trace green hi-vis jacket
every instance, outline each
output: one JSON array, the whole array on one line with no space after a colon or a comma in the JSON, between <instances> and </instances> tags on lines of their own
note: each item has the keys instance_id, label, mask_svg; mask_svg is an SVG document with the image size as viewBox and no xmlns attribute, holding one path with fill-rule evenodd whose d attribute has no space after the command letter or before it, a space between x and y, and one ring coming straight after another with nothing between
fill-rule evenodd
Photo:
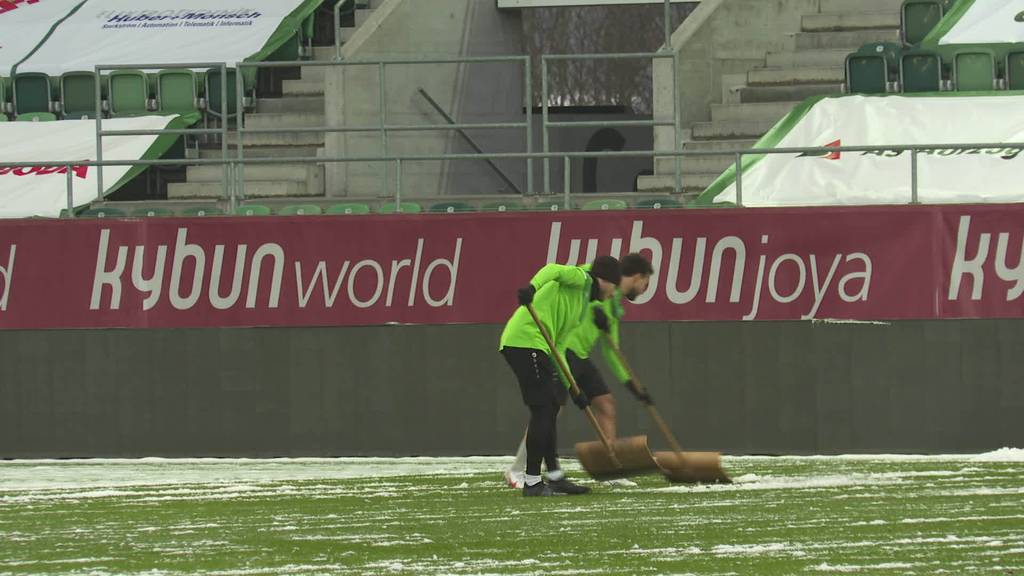
<instances>
[{"instance_id":1,"label":"green hi-vis jacket","mask_svg":"<svg viewBox=\"0 0 1024 576\"><path fill-rule=\"evenodd\" d=\"M533 307L558 349L557 353L564 363L564 348L561 344L578 325L585 320L588 312L593 279L584 267L547 264L529 281L536 289L533 301ZM553 354L525 306L519 306L507 323L501 336L499 350L508 347L536 349L553 356ZM563 375L563 383L568 386Z\"/></svg>"},{"instance_id":2,"label":"green hi-vis jacket","mask_svg":"<svg viewBox=\"0 0 1024 576\"><path fill-rule=\"evenodd\" d=\"M628 371L611 348L605 342L601 331L594 322L593 308L602 308L608 318L609 330L609 336L617 348L620 344L619 335L619 322L625 315L621 294L617 289L615 295L611 299L603 301L594 301L590 303L586 320L570 333L565 342L565 348L572 350L577 357L584 359L589 358L590 353L599 342L602 344L602 353L608 366L621 383L627 382L630 378Z\"/></svg>"}]
</instances>

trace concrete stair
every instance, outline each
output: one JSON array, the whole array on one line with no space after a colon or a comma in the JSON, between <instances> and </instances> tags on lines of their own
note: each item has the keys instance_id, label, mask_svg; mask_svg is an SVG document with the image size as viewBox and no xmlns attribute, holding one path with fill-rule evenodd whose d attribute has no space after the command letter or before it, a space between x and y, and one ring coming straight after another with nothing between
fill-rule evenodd
<instances>
[{"instance_id":1,"label":"concrete stair","mask_svg":"<svg viewBox=\"0 0 1024 576\"><path fill-rule=\"evenodd\" d=\"M845 57L867 42L899 42L900 8L901 0L820 0L819 12L801 15L801 31L793 37L793 51L765 53L764 65L746 72L746 82L723 77L723 84L731 88L720 103L710 104L710 122L699 122L690 126L691 140L684 143L683 150L721 151L753 148L758 139L802 101L812 96L840 94L845 77ZM736 160L734 156L684 158L681 165L684 195L689 196L699 194ZM675 161L671 158L657 158L655 162L655 175L639 178L639 190L650 192L672 191L675 178Z\"/></svg>"}]
</instances>

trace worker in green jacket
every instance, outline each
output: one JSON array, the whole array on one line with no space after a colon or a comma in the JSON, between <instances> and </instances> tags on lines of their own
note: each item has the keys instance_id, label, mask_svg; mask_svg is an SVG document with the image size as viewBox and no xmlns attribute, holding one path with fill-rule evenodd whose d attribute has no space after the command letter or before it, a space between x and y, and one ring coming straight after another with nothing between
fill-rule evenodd
<instances>
[{"instance_id":1,"label":"worker in green jacket","mask_svg":"<svg viewBox=\"0 0 1024 576\"><path fill-rule=\"evenodd\" d=\"M589 399L596 419L602 430L609 439L617 438L616 417L616 403L596 366L589 358L592 351L600 342L604 359L614 375L635 397L644 402L649 401L650 397L633 383L628 372L612 349L604 343L604 332L619 347L619 322L625 315L622 298L633 301L647 290L653 270L651 263L639 253L631 253L620 261L621 282L613 297L606 300L591 301L589 305L591 309L586 321L582 322L562 341L556 344L583 394ZM510 487L523 487L527 452L525 440L520 445L515 461L504 475Z\"/></svg>"},{"instance_id":2,"label":"worker in green jacket","mask_svg":"<svg viewBox=\"0 0 1024 576\"><path fill-rule=\"evenodd\" d=\"M506 324L500 340L500 351L518 380L522 398L531 413L526 439L526 469L523 496L547 496L555 493L578 494L589 492L589 488L575 484L567 479L558 462L556 426L557 414L567 398L568 382L558 373L558 364L552 356L559 355L564 360L564 350L560 345L581 322L591 322L591 302L607 300L614 294L621 277L620 263L611 256L597 257L588 270L581 267L550 264L544 267L531 279L530 284L518 291L519 307ZM526 307L531 304L555 344L555 351L550 348ZM581 409L589 406L589 399L582 393L572 398ZM542 460L547 469L547 484L541 477Z\"/></svg>"}]
</instances>

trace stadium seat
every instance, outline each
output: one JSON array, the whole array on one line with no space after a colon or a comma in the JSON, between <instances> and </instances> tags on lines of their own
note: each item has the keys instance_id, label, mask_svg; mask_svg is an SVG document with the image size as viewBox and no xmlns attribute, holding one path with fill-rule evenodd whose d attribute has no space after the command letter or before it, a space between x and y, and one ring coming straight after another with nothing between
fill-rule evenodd
<instances>
[{"instance_id":1,"label":"stadium seat","mask_svg":"<svg viewBox=\"0 0 1024 576\"><path fill-rule=\"evenodd\" d=\"M325 212L326 214L337 215L355 215L370 214L370 208L367 204L359 203L343 203L330 206Z\"/></svg>"},{"instance_id":2,"label":"stadium seat","mask_svg":"<svg viewBox=\"0 0 1024 576\"><path fill-rule=\"evenodd\" d=\"M126 216L126 213L122 210L116 208L104 207L99 208L91 208L84 211L80 214L80 217L91 218L122 218Z\"/></svg>"},{"instance_id":3,"label":"stadium seat","mask_svg":"<svg viewBox=\"0 0 1024 576\"><path fill-rule=\"evenodd\" d=\"M8 95L10 91L8 87L9 79L0 76L0 115L3 115L10 110L9 105Z\"/></svg>"},{"instance_id":4,"label":"stadium seat","mask_svg":"<svg viewBox=\"0 0 1024 576\"><path fill-rule=\"evenodd\" d=\"M929 92L937 92L941 90L942 79L941 74L942 69L940 56L934 52L926 50L908 50L901 56L900 65L901 91L906 93Z\"/></svg>"},{"instance_id":5,"label":"stadium seat","mask_svg":"<svg viewBox=\"0 0 1024 576\"><path fill-rule=\"evenodd\" d=\"M0 112L0 122L8 122L9 120L6 114Z\"/></svg>"},{"instance_id":6,"label":"stadium seat","mask_svg":"<svg viewBox=\"0 0 1024 576\"><path fill-rule=\"evenodd\" d=\"M192 217L220 216L224 214L223 210L215 206L200 206L198 207L189 207L181 211L181 216Z\"/></svg>"},{"instance_id":7,"label":"stadium seat","mask_svg":"<svg viewBox=\"0 0 1024 576\"><path fill-rule=\"evenodd\" d=\"M55 121L58 119L56 115L50 112L31 112L33 113L19 114L15 120L22 122L38 122Z\"/></svg>"},{"instance_id":8,"label":"stadium seat","mask_svg":"<svg viewBox=\"0 0 1024 576\"><path fill-rule=\"evenodd\" d=\"M67 72L60 77L60 99L63 117L69 119L96 118L96 81L94 72Z\"/></svg>"},{"instance_id":9,"label":"stadium seat","mask_svg":"<svg viewBox=\"0 0 1024 576\"><path fill-rule=\"evenodd\" d=\"M398 207L393 201L382 205L379 210L379 213L384 214L407 213L418 213L422 212L422 207L420 204L413 202L402 202Z\"/></svg>"},{"instance_id":10,"label":"stadium seat","mask_svg":"<svg viewBox=\"0 0 1024 576\"><path fill-rule=\"evenodd\" d=\"M995 53L991 50L980 48L972 48L957 51L953 57L953 75L955 89L959 91L990 91L996 89L998 85L996 77L997 69Z\"/></svg>"},{"instance_id":11,"label":"stadium seat","mask_svg":"<svg viewBox=\"0 0 1024 576\"><path fill-rule=\"evenodd\" d=\"M156 81L157 111L162 114L186 114L198 111L198 102L197 83L195 74L192 70L184 69L172 69L157 72Z\"/></svg>"},{"instance_id":12,"label":"stadium seat","mask_svg":"<svg viewBox=\"0 0 1024 576\"><path fill-rule=\"evenodd\" d=\"M629 208L628 204L624 200L618 199L598 199L585 202L581 207L582 210L619 210Z\"/></svg>"},{"instance_id":13,"label":"stadium seat","mask_svg":"<svg viewBox=\"0 0 1024 576\"><path fill-rule=\"evenodd\" d=\"M901 10L902 20L901 30L904 43L908 45L918 45L934 28L942 18L944 12L941 0L904 0Z\"/></svg>"},{"instance_id":14,"label":"stadium seat","mask_svg":"<svg viewBox=\"0 0 1024 576\"><path fill-rule=\"evenodd\" d=\"M572 208L565 208L565 204L564 200L547 200L538 202L534 207L533 210L540 211L560 211Z\"/></svg>"},{"instance_id":15,"label":"stadium seat","mask_svg":"<svg viewBox=\"0 0 1024 576\"><path fill-rule=\"evenodd\" d=\"M1006 65L1006 77L1008 90L1024 90L1024 51L1018 51L1007 54Z\"/></svg>"},{"instance_id":16,"label":"stadium seat","mask_svg":"<svg viewBox=\"0 0 1024 576\"><path fill-rule=\"evenodd\" d=\"M205 77L206 112L217 119L223 116L222 91L220 68L207 70ZM237 99L236 70L228 69L226 74L227 86L227 114L229 118L234 117L237 113Z\"/></svg>"},{"instance_id":17,"label":"stadium seat","mask_svg":"<svg viewBox=\"0 0 1024 576\"><path fill-rule=\"evenodd\" d=\"M888 91L888 84L894 77L898 71L899 57L902 47L893 43L871 43L863 46L856 52L847 56L845 66L848 92L854 94L880 94Z\"/></svg>"},{"instance_id":18,"label":"stadium seat","mask_svg":"<svg viewBox=\"0 0 1024 576\"><path fill-rule=\"evenodd\" d=\"M486 204L482 206L482 210L490 212L506 212L519 211L523 210L523 206L519 202L505 201L499 201Z\"/></svg>"},{"instance_id":19,"label":"stadium seat","mask_svg":"<svg viewBox=\"0 0 1024 576\"><path fill-rule=\"evenodd\" d=\"M301 204L297 205L292 205L286 206L278 211L278 215L286 216L305 215L319 215L323 213L323 210L318 205L312 204Z\"/></svg>"},{"instance_id":20,"label":"stadium seat","mask_svg":"<svg viewBox=\"0 0 1024 576\"><path fill-rule=\"evenodd\" d=\"M18 73L14 79L14 100L17 115L36 112L52 112L52 86L49 78L46 74L38 73Z\"/></svg>"},{"instance_id":21,"label":"stadium seat","mask_svg":"<svg viewBox=\"0 0 1024 576\"><path fill-rule=\"evenodd\" d=\"M641 200L636 203L636 208L647 209L660 209L681 208L682 204L671 198L650 198Z\"/></svg>"},{"instance_id":22,"label":"stadium seat","mask_svg":"<svg viewBox=\"0 0 1024 576\"><path fill-rule=\"evenodd\" d=\"M268 206L251 204L249 205L243 205L236 208L235 215L244 216L268 216L272 214L271 210Z\"/></svg>"},{"instance_id":23,"label":"stadium seat","mask_svg":"<svg viewBox=\"0 0 1024 576\"><path fill-rule=\"evenodd\" d=\"M149 92L149 84L145 73L140 70L113 70L108 77L109 108L111 116L136 116L148 114Z\"/></svg>"},{"instance_id":24,"label":"stadium seat","mask_svg":"<svg viewBox=\"0 0 1024 576\"><path fill-rule=\"evenodd\" d=\"M429 212L434 213L448 213L471 212L475 211L475 208L471 205L464 202L453 201L451 202L443 202L434 204L429 208Z\"/></svg>"},{"instance_id":25,"label":"stadium seat","mask_svg":"<svg viewBox=\"0 0 1024 576\"><path fill-rule=\"evenodd\" d=\"M173 211L164 207L149 207L143 208L136 209L131 212L131 216L136 217L171 217L175 215Z\"/></svg>"}]
</instances>

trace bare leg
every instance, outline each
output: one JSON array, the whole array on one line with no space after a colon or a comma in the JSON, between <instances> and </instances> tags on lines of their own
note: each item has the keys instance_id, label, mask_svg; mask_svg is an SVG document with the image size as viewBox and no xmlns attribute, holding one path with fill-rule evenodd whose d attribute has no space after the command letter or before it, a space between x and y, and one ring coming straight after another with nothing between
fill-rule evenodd
<instances>
[{"instance_id":1,"label":"bare leg","mask_svg":"<svg viewBox=\"0 0 1024 576\"><path fill-rule=\"evenodd\" d=\"M601 429L610 441L617 438L616 419L616 401L612 395L609 393L598 396L591 399L591 405L598 423Z\"/></svg>"}]
</instances>

